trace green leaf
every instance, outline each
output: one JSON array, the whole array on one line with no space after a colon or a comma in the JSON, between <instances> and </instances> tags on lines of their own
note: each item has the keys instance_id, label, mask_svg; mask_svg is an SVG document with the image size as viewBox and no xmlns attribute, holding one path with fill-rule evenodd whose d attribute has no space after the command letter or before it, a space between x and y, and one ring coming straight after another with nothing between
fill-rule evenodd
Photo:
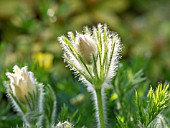
<instances>
[{"instance_id":1,"label":"green leaf","mask_svg":"<svg viewBox=\"0 0 170 128\"><path fill-rule=\"evenodd\" d=\"M149 126L153 126L155 127L157 125L155 120L160 117L157 116L159 115L164 111L167 106L168 108L169 103L168 103L170 99L170 93L168 91L169 85L164 86L164 88L162 84L159 84L154 93L154 91L151 87L147 95L147 100L143 102L141 102L139 97L136 91L136 103L138 110L139 122L140 120L141 125L145 127L145 128ZM160 122L162 122L161 119ZM145 105L146 103L146 107ZM143 108L145 109L142 109Z\"/></svg>"}]
</instances>

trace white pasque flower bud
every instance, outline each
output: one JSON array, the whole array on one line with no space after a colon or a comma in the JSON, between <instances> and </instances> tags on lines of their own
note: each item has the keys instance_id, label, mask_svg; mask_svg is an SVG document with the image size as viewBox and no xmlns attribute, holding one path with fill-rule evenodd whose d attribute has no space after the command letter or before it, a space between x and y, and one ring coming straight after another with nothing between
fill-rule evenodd
<instances>
[{"instance_id":1,"label":"white pasque flower bud","mask_svg":"<svg viewBox=\"0 0 170 128\"><path fill-rule=\"evenodd\" d=\"M28 72L26 66L21 68L21 70L16 64L13 68L13 71L14 73L7 72L6 74L7 76L10 80L10 86L13 94L16 98L22 102L25 102L26 101L26 97L29 92L30 92L30 93L34 91L35 89L36 79L35 81L34 74L32 72Z\"/></svg>"},{"instance_id":2,"label":"white pasque flower bud","mask_svg":"<svg viewBox=\"0 0 170 128\"><path fill-rule=\"evenodd\" d=\"M107 25L98 24L97 27L93 27L93 29L91 29L87 27L85 27L83 34L76 32L76 37L73 32L68 32L68 38L64 36L59 37L58 39L64 51L64 58L70 68L70 69L75 71L75 75L78 75L80 80L86 85L87 85L89 90L93 90L93 88L96 88L107 87L111 85L110 83L112 79L116 74L118 67L120 57L121 59L121 54L122 46L119 38L118 35L108 29Z\"/></svg>"},{"instance_id":3,"label":"white pasque flower bud","mask_svg":"<svg viewBox=\"0 0 170 128\"><path fill-rule=\"evenodd\" d=\"M60 122L58 123L56 127L57 128L73 128L72 124L67 121L62 122L64 123Z\"/></svg>"},{"instance_id":4,"label":"white pasque flower bud","mask_svg":"<svg viewBox=\"0 0 170 128\"><path fill-rule=\"evenodd\" d=\"M76 38L76 42L75 46L76 44L76 49L78 52L87 63L90 64L92 63L92 57L93 53L95 55L97 53L96 42L88 35L86 35L78 34Z\"/></svg>"}]
</instances>

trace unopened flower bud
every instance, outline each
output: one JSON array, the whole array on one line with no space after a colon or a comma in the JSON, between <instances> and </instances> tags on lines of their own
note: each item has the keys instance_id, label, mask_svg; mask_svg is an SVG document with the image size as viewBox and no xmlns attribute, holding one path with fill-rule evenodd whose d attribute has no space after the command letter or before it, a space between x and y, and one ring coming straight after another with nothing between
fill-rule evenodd
<instances>
[{"instance_id":1,"label":"unopened flower bud","mask_svg":"<svg viewBox=\"0 0 170 128\"><path fill-rule=\"evenodd\" d=\"M76 43L76 49L83 58L88 64L91 64L92 62L92 55L95 54L96 54L96 44L94 40L89 36L87 35L83 35L81 34L77 36Z\"/></svg>"},{"instance_id":2,"label":"unopened flower bud","mask_svg":"<svg viewBox=\"0 0 170 128\"><path fill-rule=\"evenodd\" d=\"M57 128L73 128L72 124L67 121L62 122L64 123L60 122L58 123L56 127Z\"/></svg>"},{"instance_id":3,"label":"unopened flower bud","mask_svg":"<svg viewBox=\"0 0 170 128\"><path fill-rule=\"evenodd\" d=\"M35 85L36 81L32 72L28 72L26 66L21 68L21 70L16 64L13 68L13 71L14 73L7 72L6 74L7 76L10 80L10 86L12 90L12 92L15 97L22 102L25 102L26 100L26 96L28 95L29 91L30 93L34 91L35 87Z\"/></svg>"}]
</instances>

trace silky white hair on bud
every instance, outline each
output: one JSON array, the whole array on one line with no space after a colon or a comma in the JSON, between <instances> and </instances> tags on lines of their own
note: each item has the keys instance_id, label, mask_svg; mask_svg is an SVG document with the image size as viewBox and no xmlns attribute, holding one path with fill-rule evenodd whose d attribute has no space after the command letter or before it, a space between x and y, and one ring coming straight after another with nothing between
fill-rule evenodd
<instances>
[{"instance_id":1,"label":"silky white hair on bud","mask_svg":"<svg viewBox=\"0 0 170 128\"><path fill-rule=\"evenodd\" d=\"M59 37L58 39L64 51L64 56L65 62L67 62L69 68L74 71L75 75L78 76L80 81L84 83L87 87L87 90L92 93L92 97L93 99L96 112L96 118L98 126L99 127L103 127L107 124L106 120L105 93L105 88L109 87L111 85L110 83L112 79L116 74L120 57L121 50L122 48L120 40L117 34L114 33L110 31L107 27L107 25L98 24L97 27L93 27L92 30L90 28L86 27L85 26L84 31L85 32L81 33L76 32L76 36L71 32L68 33L68 38L64 36Z\"/></svg>"},{"instance_id":2,"label":"silky white hair on bud","mask_svg":"<svg viewBox=\"0 0 170 128\"><path fill-rule=\"evenodd\" d=\"M99 77L97 78L101 80L100 86L109 85L112 78L116 75L116 71L117 69L121 51L121 43L119 38L118 35L108 30L107 25L98 24L97 27L93 27L92 31L89 27L84 27L84 29L83 34L76 32L76 36L71 32L68 33L68 38L64 36L59 37L58 39L64 51L64 56L65 62L67 62L69 68L74 71L75 75L79 77L79 80L82 80L83 83L91 83L86 85L91 85L95 86L97 81L94 81L94 77Z\"/></svg>"}]
</instances>

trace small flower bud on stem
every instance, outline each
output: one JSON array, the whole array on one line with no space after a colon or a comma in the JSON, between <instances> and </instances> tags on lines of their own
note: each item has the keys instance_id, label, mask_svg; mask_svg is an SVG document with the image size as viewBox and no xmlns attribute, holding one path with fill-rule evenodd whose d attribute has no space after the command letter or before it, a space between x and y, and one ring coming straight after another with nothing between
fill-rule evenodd
<instances>
[{"instance_id":1,"label":"small flower bud on stem","mask_svg":"<svg viewBox=\"0 0 170 128\"><path fill-rule=\"evenodd\" d=\"M76 43L76 48L78 52L83 58L86 62L86 63L91 64L92 62L92 55L95 54L97 49L96 50L95 42L90 36L86 35L78 35Z\"/></svg>"}]
</instances>

